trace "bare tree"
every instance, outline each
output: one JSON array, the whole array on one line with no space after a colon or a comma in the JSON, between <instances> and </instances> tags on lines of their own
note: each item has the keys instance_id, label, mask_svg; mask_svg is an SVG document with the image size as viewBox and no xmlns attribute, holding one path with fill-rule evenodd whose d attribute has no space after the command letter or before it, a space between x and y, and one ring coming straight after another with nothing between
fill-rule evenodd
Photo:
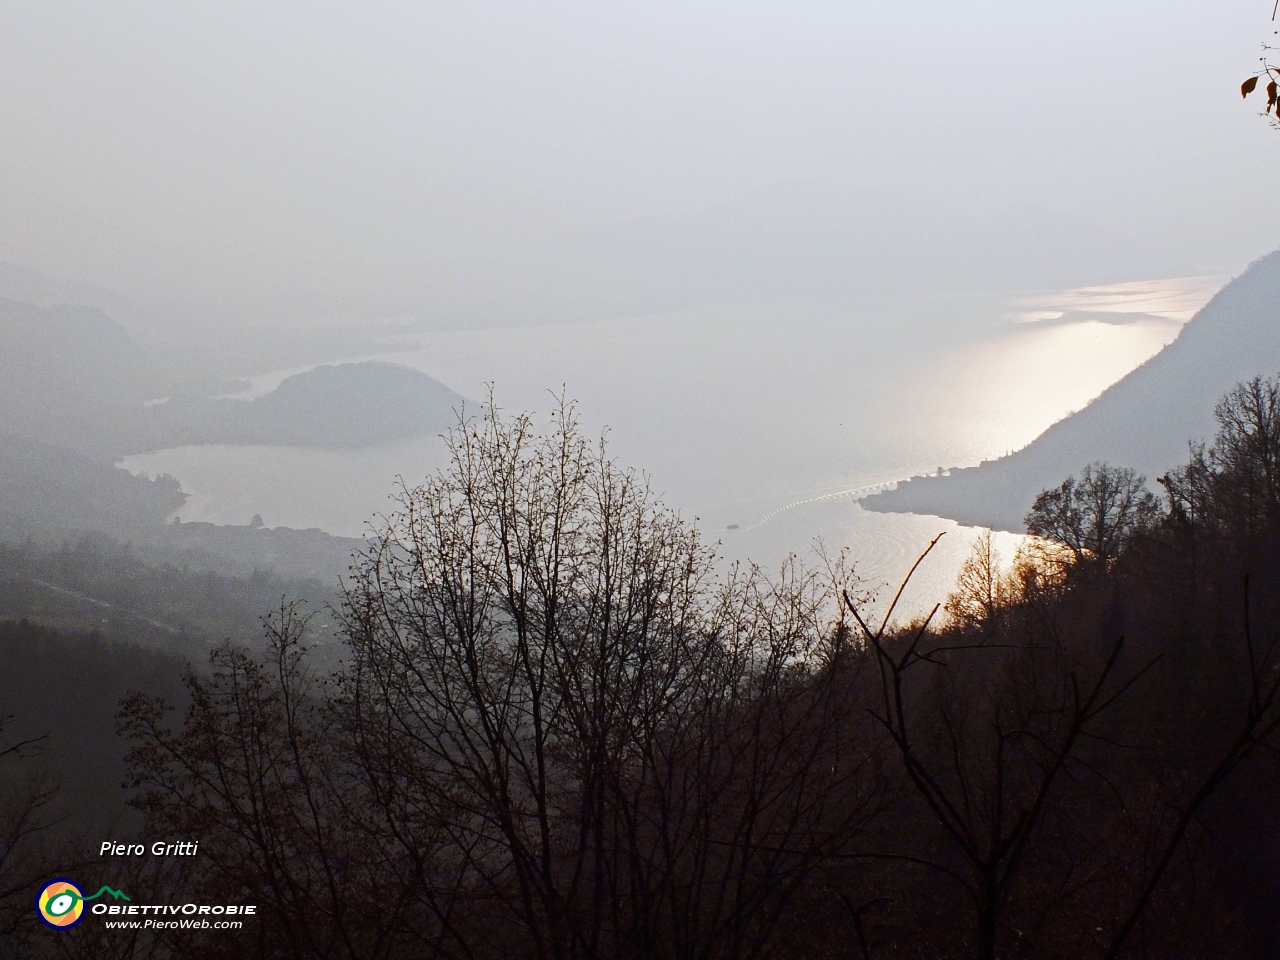
<instances>
[{"instance_id":1,"label":"bare tree","mask_svg":"<svg viewBox=\"0 0 1280 960\"><path fill-rule=\"evenodd\" d=\"M1173 514L1184 522L1231 537L1245 545L1280 535L1280 378L1256 378L1238 385L1221 399L1215 408L1217 430L1211 447L1193 446L1188 464L1159 479L1169 493Z\"/></svg>"},{"instance_id":2,"label":"bare tree","mask_svg":"<svg viewBox=\"0 0 1280 960\"><path fill-rule=\"evenodd\" d=\"M262 904L268 919L260 937L273 956L383 958L410 945L422 947L421 931L409 923L408 910L418 902L415 888L400 880L405 868L359 827L363 802L358 780L348 773L344 738L324 694L323 682L306 660L305 623L296 603L283 603L279 611L265 621L269 650L264 657L227 644L212 651L210 674L188 673L192 703L180 730L170 728L166 703L137 693L123 703L120 728L133 746L128 759L138 808L147 816L149 830L166 835L200 838L200 856L176 882L212 898L231 894ZM221 937L201 944L202 933L178 933L168 937L175 955L238 956L240 948Z\"/></svg>"},{"instance_id":3,"label":"bare tree","mask_svg":"<svg viewBox=\"0 0 1280 960\"><path fill-rule=\"evenodd\" d=\"M1143 918L1169 919L1188 898L1180 855L1194 846L1205 805L1240 765L1280 737L1280 643L1255 640L1251 618L1168 616L1177 577L1139 595L1153 563L1163 572L1179 540L1164 533L1128 550L1159 508L1134 473L1097 464L1037 500L1038 539L1003 578L989 534L978 541L940 628L927 616L900 630L866 623L841 560L814 573L791 561L774 576L749 566L722 572L713 547L579 430L572 405L561 403L545 433L528 416L504 417L491 405L451 433L449 465L401 495L356 559L341 615L347 660L327 681L313 668L302 643L306 621L287 603L269 623L267 653L220 647L209 674L189 677L193 703L180 729L171 729L163 703L137 696L123 710L140 804L154 828L200 836L202 856L183 885L198 891L246 890L273 910L258 947L261 956L491 958L740 958L802 956L849 947L855 955L1117 957L1155 944ZM1268 405L1227 403L1219 417L1240 435L1198 479L1210 507L1226 500L1226 477L1242 471L1267 490L1250 416ZM175 955L227 957L230 940L168 939ZM1263 624L1276 625L1269 586L1256 586ZM1199 685L1206 664L1222 661L1222 671ZM1095 576L1069 579L1082 562Z\"/></svg>"},{"instance_id":4,"label":"bare tree","mask_svg":"<svg viewBox=\"0 0 1280 960\"><path fill-rule=\"evenodd\" d=\"M387 834L403 838L409 858L420 857L406 819L411 810L438 810L451 840L444 868L453 878L455 950L464 955L748 957L767 953L791 895L822 859L844 847L873 807L863 756L847 744L849 702L814 673L843 637L832 592L821 579L792 567L772 582L751 568L717 582L713 554L691 527L657 501L641 477L612 465L603 446L582 438L571 405L560 405L545 436L523 415L504 421L490 405L480 421L466 421L450 436L451 466L422 486L402 493L400 511L388 518L361 559L346 607L354 658L344 691L371 795L378 797Z\"/></svg>"},{"instance_id":5,"label":"bare tree","mask_svg":"<svg viewBox=\"0 0 1280 960\"><path fill-rule=\"evenodd\" d=\"M941 859L922 862L952 877L962 888L976 912L975 958L995 960L1003 917L1061 780L1088 771L1079 750L1098 718L1120 698L1145 670L1118 684L1113 678L1124 641L1118 639L1091 678L1081 678L1062 649L1041 652L995 644L928 643L931 615L894 649L885 636L889 617L873 632L851 601L849 607L880 666L882 703L876 717L898 750L907 777L944 832L959 862L954 867ZM913 673L953 663L955 656L982 653L1008 661L1000 683L979 685L940 704L936 716L913 717Z\"/></svg>"},{"instance_id":6,"label":"bare tree","mask_svg":"<svg viewBox=\"0 0 1280 960\"><path fill-rule=\"evenodd\" d=\"M873 631L850 598L845 602L880 666L881 705L874 715L894 746L911 788L939 829L938 840L870 854L931 870L959 886L974 915L973 957L991 960L1002 953L1035 955L1035 927L1047 932L1054 948L1114 960L1123 954L1210 798L1254 752L1273 751L1280 732L1280 639L1259 644L1251 628L1249 583L1245 581L1242 643L1248 666L1242 713L1221 731L1218 753L1171 792L1138 778L1138 792L1126 799L1120 788L1137 747L1124 742L1110 718L1163 656L1123 670L1124 636L1117 637L1089 668L1090 652L1073 650L1053 623L1017 643L1001 632L983 634L963 627L933 636L930 624L938 609L903 633L887 630L893 608ZM937 542L936 538L909 572L898 594ZM1096 903L1071 904L1092 887ZM1134 816L1140 798L1148 809L1146 823ZM864 955L868 955L859 915L854 916ZM1015 910L1017 887L1029 888Z\"/></svg>"},{"instance_id":7,"label":"bare tree","mask_svg":"<svg viewBox=\"0 0 1280 960\"><path fill-rule=\"evenodd\" d=\"M999 556L994 546L992 530L984 529L978 535L969 556L965 561L957 578L956 588L944 605L943 610L953 622L969 625L984 623L994 619L1005 599L1003 595L1006 591L1002 582Z\"/></svg>"},{"instance_id":8,"label":"bare tree","mask_svg":"<svg viewBox=\"0 0 1280 960\"><path fill-rule=\"evenodd\" d=\"M23 773L11 767L0 778L0 939L8 938L16 944L25 928L31 926L32 918L28 893L32 886L49 867L33 848L33 843L58 823L59 819L52 811L51 805L58 792L57 784L48 775ZM42 736L10 741L2 737L6 723L11 717L0 717L0 762L11 764L41 754L46 737Z\"/></svg>"}]
</instances>

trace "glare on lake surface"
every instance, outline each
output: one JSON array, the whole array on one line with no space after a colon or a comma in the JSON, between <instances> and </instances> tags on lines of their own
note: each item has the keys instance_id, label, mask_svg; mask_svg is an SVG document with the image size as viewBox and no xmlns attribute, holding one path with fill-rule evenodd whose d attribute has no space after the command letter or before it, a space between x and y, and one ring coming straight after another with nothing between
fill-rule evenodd
<instances>
[{"instance_id":1,"label":"glare on lake surface","mask_svg":"<svg viewBox=\"0 0 1280 960\"><path fill-rule=\"evenodd\" d=\"M1026 444L1056 420L1077 409L1176 337L1183 323L1221 286L1224 278L1185 278L1003 297L970 295L849 304L802 303L717 307L594 323L424 333L350 359L376 358L413 366L477 403L492 383L502 408L546 412L563 384L590 434L607 429L614 458L647 471L666 502L694 518L730 559L751 559L770 569L821 538L830 550L848 547L861 575L871 583L897 581L934 535L948 531L907 598L907 611L916 613L947 593L975 532L938 518L871 513L853 499L868 486L999 457ZM358 537L369 517L386 510L397 475L413 483L443 461L443 444L434 436L352 451L262 447L184 447L128 458L123 465L136 472L174 474L191 497L181 519L243 524L258 512L270 526L314 527ZM291 369L255 377L248 395L270 391ZM1017 537L999 542L1006 560L1012 557Z\"/></svg>"}]
</instances>

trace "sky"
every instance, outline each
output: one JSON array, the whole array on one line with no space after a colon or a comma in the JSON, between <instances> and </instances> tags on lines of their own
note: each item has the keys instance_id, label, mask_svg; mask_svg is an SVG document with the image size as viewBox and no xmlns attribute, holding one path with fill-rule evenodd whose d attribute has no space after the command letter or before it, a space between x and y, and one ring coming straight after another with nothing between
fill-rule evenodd
<instances>
[{"instance_id":1,"label":"sky","mask_svg":"<svg viewBox=\"0 0 1280 960\"><path fill-rule=\"evenodd\" d=\"M1280 137L1237 92L1274 28L1266 0L1076 0L1068 5L1013 2L776 2L607 4L567 2L82 2L12 0L0 14L0 260L119 292L147 306L164 324L212 326L308 318L410 316L437 325L459 318L502 324L572 309L580 291L660 286L688 242L714 261L719 234L689 224L750 222L752 231L788 235L761 197L856 198L890 197L868 221L873 234L902 209L961 219L1069 217L1079 246L1141 254L1111 276L1081 259L1079 275L1044 278L1067 285L1235 271L1280 243L1280 196L1268 177ZM712 297L758 269L749 257L697 296ZM655 305L625 298L591 308L620 315ZM649 237L662 255L636 258L635 236ZM913 268L928 274L937 251L924 249ZM671 286L670 303L694 293Z\"/></svg>"}]
</instances>

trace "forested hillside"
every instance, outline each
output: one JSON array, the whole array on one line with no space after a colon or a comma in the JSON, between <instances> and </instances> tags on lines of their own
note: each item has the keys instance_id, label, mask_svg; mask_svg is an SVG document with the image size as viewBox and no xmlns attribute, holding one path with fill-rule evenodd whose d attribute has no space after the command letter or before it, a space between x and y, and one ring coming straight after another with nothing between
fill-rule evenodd
<instances>
[{"instance_id":1,"label":"forested hillside","mask_svg":"<svg viewBox=\"0 0 1280 960\"><path fill-rule=\"evenodd\" d=\"M998 558L982 538L951 595L929 616L905 623L866 607L856 564L717 574L714 548L578 431L572 408L558 410L542 434L528 418L486 418L456 433L453 464L402 497L401 510L382 520L358 560L337 621L278 603L262 644L224 643L186 671L185 692L174 692L170 661L147 664L117 713L121 741L101 742L100 770L124 769L128 789L103 798L107 808L127 796L144 822L139 837L199 837L200 856L176 865L79 865L90 886L111 881L158 903L177 885L193 900L258 904L252 939L182 928L138 935L123 952L101 925L56 932L65 955L173 958L663 957L1062 958L1272 958L1279 933L1280 827L1275 802L1280 776L1280 379L1238 385L1219 405L1213 446L1171 471L1158 498L1128 466L1098 464L1043 491L1025 506L1034 537L1013 557ZM16 624L5 632L50 653L5 664L20 677L10 699L37 718L47 715L20 694L27 682L47 686L59 727L98 717L116 681L84 694L82 666L105 654L102 640ZM10 793L11 852L0 862L1 888L24 891L22 877L50 875L83 837L30 825L57 796L37 782ZM17 894L7 902L11 956L44 957L49 935Z\"/></svg>"},{"instance_id":2,"label":"forested hillside","mask_svg":"<svg viewBox=\"0 0 1280 960\"><path fill-rule=\"evenodd\" d=\"M170 515L187 500L173 477L143 478L83 454L30 440L0 436L0 545L32 545L47 550L88 539L93 542L112 541L128 546L136 560L235 577L268 572L285 578L319 580L330 589L346 572L352 551L361 544L357 539L335 537L318 530L167 522Z\"/></svg>"}]
</instances>

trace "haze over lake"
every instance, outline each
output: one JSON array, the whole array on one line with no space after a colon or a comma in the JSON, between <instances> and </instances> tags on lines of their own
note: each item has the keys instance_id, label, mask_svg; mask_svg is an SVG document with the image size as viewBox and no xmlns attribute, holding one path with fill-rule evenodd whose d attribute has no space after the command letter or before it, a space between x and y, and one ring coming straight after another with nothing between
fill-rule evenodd
<instances>
[{"instance_id":1,"label":"haze over lake","mask_svg":"<svg viewBox=\"0 0 1280 960\"><path fill-rule=\"evenodd\" d=\"M935 534L948 530L939 555L911 595L922 604L946 591L973 532L937 518L869 513L856 504L857 491L903 477L974 464L1020 447L1169 343L1226 278L1214 276L1128 283L1047 293L936 295L842 302L796 302L697 309L599 322L399 334L393 323L364 328L370 349L341 359L379 359L409 366L437 378L477 406L493 383L500 407L546 413L563 384L592 434L607 429L614 457L648 472L666 502L699 520L709 539L721 538L726 557L776 566L791 552L805 554L818 536L832 549L849 547L870 581L894 580ZM359 536L374 513L386 510L398 475L412 484L443 462L443 443L433 435L357 450L220 446L180 447L125 459L130 471L177 476L190 496L181 519L244 524L256 512L271 526L318 527L333 533ZM304 365L254 375L240 396L261 395ZM1010 557L1016 538L1002 541Z\"/></svg>"}]
</instances>

